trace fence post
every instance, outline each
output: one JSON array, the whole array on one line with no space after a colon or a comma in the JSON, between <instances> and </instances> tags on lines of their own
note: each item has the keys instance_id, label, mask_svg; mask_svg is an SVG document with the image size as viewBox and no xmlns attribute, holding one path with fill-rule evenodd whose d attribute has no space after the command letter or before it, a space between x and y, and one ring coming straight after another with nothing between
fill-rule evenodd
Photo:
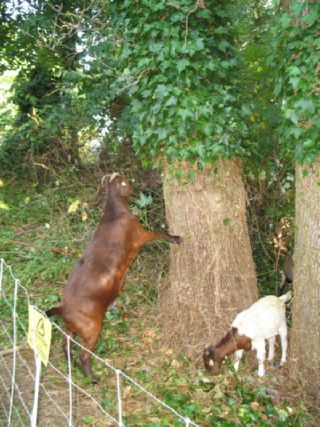
<instances>
[{"instance_id":1,"label":"fence post","mask_svg":"<svg viewBox=\"0 0 320 427\"><path fill-rule=\"evenodd\" d=\"M31 417L31 421L30 423L31 427L36 427L37 423L38 408L39 392L40 381L41 371L41 365L42 363L40 358L34 351L36 366L35 382L34 393L34 400L32 412Z\"/></svg>"},{"instance_id":2,"label":"fence post","mask_svg":"<svg viewBox=\"0 0 320 427\"><path fill-rule=\"evenodd\" d=\"M69 421L68 423L69 427L72 427L72 404L73 406L72 397L72 371L71 360L70 341L70 336L68 335L66 336L67 342L67 348L68 368L68 373L69 393Z\"/></svg>"},{"instance_id":3,"label":"fence post","mask_svg":"<svg viewBox=\"0 0 320 427\"><path fill-rule=\"evenodd\" d=\"M0 300L1 302L2 286L3 270L4 264L4 259L0 259Z\"/></svg>"},{"instance_id":4,"label":"fence post","mask_svg":"<svg viewBox=\"0 0 320 427\"><path fill-rule=\"evenodd\" d=\"M118 406L118 423L119 427L124 427L122 420L122 409L121 392L120 375L120 371L118 368L116 371L117 388Z\"/></svg>"},{"instance_id":5,"label":"fence post","mask_svg":"<svg viewBox=\"0 0 320 427\"><path fill-rule=\"evenodd\" d=\"M14 291L13 308L13 361L12 376L11 389L10 404L8 418L8 426L12 425L11 424L12 411L13 407L14 393L15 387L16 365L16 359L17 337L17 327L16 316L17 318L16 311L17 301L18 283L18 279L15 279Z\"/></svg>"}]
</instances>

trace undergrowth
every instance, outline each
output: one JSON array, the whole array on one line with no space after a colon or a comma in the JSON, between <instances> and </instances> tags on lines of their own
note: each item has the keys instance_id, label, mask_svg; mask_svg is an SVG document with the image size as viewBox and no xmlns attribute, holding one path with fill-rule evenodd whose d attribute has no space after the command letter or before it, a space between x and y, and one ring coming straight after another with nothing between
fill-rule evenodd
<instances>
[{"instance_id":1,"label":"undergrowth","mask_svg":"<svg viewBox=\"0 0 320 427\"><path fill-rule=\"evenodd\" d=\"M107 311L101 337L95 351L99 355L126 373L181 414L189 417L201 426L299 426L308 424L308 419L302 403L297 399L298 391L287 376L287 370L268 367L269 374L264 380L256 377L256 366L250 363L250 357L237 374L227 365L222 374L216 377L207 376L200 360L192 360L181 354L174 354L170 348L162 344L161 329L156 316L157 290L167 266L167 244L162 242L150 245L143 249L128 275L125 286L125 291L114 306ZM53 182L46 186L40 186L31 182L3 182L0 191L0 257L13 267L14 273L28 290L32 303L44 310L56 304L72 267L88 243L101 215L101 207L94 207L93 202L96 189L94 183L77 179L70 182ZM129 384L124 384L123 393L125 424L132 426L173 426L182 424L169 415L164 415L158 408L147 405L143 396L135 392ZM95 396L106 409L117 404L108 382L114 380L103 366L96 362L93 368L100 378L100 384L94 387L83 378L78 362L74 370L74 376L82 386L94 391ZM152 209L152 199L137 194L138 203L133 203L142 221L148 222L147 209ZM52 356L58 365L66 365L57 334L53 334ZM97 425L95 416L82 414L80 425ZM27 317L27 304L19 304L19 315ZM2 303L1 313L2 319L9 319L10 313ZM43 369L47 381L55 384L55 378L50 376L49 370ZM158 225L150 224L150 228L160 227L163 221L160 217ZM62 391L67 397L67 385Z\"/></svg>"}]
</instances>

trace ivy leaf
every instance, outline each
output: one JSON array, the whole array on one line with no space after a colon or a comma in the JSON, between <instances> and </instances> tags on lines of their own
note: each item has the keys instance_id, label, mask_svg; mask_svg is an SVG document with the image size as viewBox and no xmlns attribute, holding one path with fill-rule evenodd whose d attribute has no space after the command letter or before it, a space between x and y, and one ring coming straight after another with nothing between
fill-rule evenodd
<instances>
[{"instance_id":1,"label":"ivy leaf","mask_svg":"<svg viewBox=\"0 0 320 427\"><path fill-rule=\"evenodd\" d=\"M189 117L193 117L193 113L191 111L184 109L180 109L178 113L183 120L184 120Z\"/></svg>"},{"instance_id":2,"label":"ivy leaf","mask_svg":"<svg viewBox=\"0 0 320 427\"><path fill-rule=\"evenodd\" d=\"M299 117L295 111L291 109L287 109L285 112L285 117L290 120L295 124L297 124L299 120Z\"/></svg>"},{"instance_id":3,"label":"ivy leaf","mask_svg":"<svg viewBox=\"0 0 320 427\"><path fill-rule=\"evenodd\" d=\"M298 87L301 80L299 77L291 77L289 80L289 81L292 85L292 86L295 91Z\"/></svg>"},{"instance_id":4,"label":"ivy leaf","mask_svg":"<svg viewBox=\"0 0 320 427\"><path fill-rule=\"evenodd\" d=\"M241 107L241 111L244 116L250 116L252 113L252 111L249 105L247 104L243 104Z\"/></svg>"},{"instance_id":5,"label":"ivy leaf","mask_svg":"<svg viewBox=\"0 0 320 427\"><path fill-rule=\"evenodd\" d=\"M303 142L303 146L308 149L314 146L315 145L315 141L310 139L308 139Z\"/></svg>"},{"instance_id":6,"label":"ivy leaf","mask_svg":"<svg viewBox=\"0 0 320 427\"><path fill-rule=\"evenodd\" d=\"M177 101L178 101L176 97L175 96L171 96L166 103L167 106L170 106L177 105Z\"/></svg>"},{"instance_id":7,"label":"ivy leaf","mask_svg":"<svg viewBox=\"0 0 320 427\"><path fill-rule=\"evenodd\" d=\"M166 129L164 128L158 128L156 131L157 135L158 133L158 138L160 141L166 139L168 135L168 133Z\"/></svg>"},{"instance_id":8,"label":"ivy leaf","mask_svg":"<svg viewBox=\"0 0 320 427\"><path fill-rule=\"evenodd\" d=\"M230 45L228 41L224 40L222 41L218 44L218 49L223 52L226 52Z\"/></svg>"},{"instance_id":9,"label":"ivy leaf","mask_svg":"<svg viewBox=\"0 0 320 427\"><path fill-rule=\"evenodd\" d=\"M180 74L190 63L189 60L185 59L180 60L177 64L177 68Z\"/></svg>"},{"instance_id":10,"label":"ivy leaf","mask_svg":"<svg viewBox=\"0 0 320 427\"><path fill-rule=\"evenodd\" d=\"M197 38L195 42L195 50L200 51L204 49L204 42L203 38Z\"/></svg>"},{"instance_id":11,"label":"ivy leaf","mask_svg":"<svg viewBox=\"0 0 320 427\"><path fill-rule=\"evenodd\" d=\"M161 99L162 98L163 98L167 95L169 91L167 86L162 84L161 84L159 85L158 85L155 91L154 96Z\"/></svg>"},{"instance_id":12,"label":"ivy leaf","mask_svg":"<svg viewBox=\"0 0 320 427\"><path fill-rule=\"evenodd\" d=\"M310 99L302 99L295 103L295 107L296 106L300 108L302 112L307 112L313 114L315 111L315 107L316 109L314 102Z\"/></svg>"},{"instance_id":13,"label":"ivy leaf","mask_svg":"<svg viewBox=\"0 0 320 427\"><path fill-rule=\"evenodd\" d=\"M297 66L292 66L288 67L288 74L291 76L295 76L300 75L301 71Z\"/></svg>"},{"instance_id":14,"label":"ivy leaf","mask_svg":"<svg viewBox=\"0 0 320 427\"><path fill-rule=\"evenodd\" d=\"M294 16L296 17L300 15L304 7L304 3L296 2L292 2L290 5L290 9Z\"/></svg>"},{"instance_id":15,"label":"ivy leaf","mask_svg":"<svg viewBox=\"0 0 320 427\"><path fill-rule=\"evenodd\" d=\"M318 15L316 10L313 10L312 12L307 15L303 16L301 19L304 23L310 26L314 24L317 20L318 19Z\"/></svg>"}]
</instances>

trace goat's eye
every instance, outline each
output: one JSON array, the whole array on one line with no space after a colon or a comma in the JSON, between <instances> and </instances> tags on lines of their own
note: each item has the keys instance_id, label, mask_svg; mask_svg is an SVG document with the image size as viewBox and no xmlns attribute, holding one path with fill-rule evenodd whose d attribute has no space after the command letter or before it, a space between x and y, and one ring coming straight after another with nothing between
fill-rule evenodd
<instances>
[{"instance_id":1,"label":"goat's eye","mask_svg":"<svg viewBox=\"0 0 320 427\"><path fill-rule=\"evenodd\" d=\"M209 366L213 366L214 364L214 362L211 358L209 361Z\"/></svg>"}]
</instances>

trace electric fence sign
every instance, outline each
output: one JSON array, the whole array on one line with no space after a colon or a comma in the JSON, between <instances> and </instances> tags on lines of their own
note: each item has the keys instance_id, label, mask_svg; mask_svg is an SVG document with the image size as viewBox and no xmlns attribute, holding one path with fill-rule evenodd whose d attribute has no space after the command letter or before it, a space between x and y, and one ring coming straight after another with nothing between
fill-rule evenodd
<instances>
[{"instance_id":1,"label":"electric fence sign","mask_svg":"<svg viewBox=\"0 0 320 427\"><path fill-rule=\"evenodd\" d=\"M52 326L50 321L34 306L30 305L29 308L29 316L28 339L28 343L35 352L45 366L47 366L49 358L51 340Z\"/></svg>"}]
</instances>

